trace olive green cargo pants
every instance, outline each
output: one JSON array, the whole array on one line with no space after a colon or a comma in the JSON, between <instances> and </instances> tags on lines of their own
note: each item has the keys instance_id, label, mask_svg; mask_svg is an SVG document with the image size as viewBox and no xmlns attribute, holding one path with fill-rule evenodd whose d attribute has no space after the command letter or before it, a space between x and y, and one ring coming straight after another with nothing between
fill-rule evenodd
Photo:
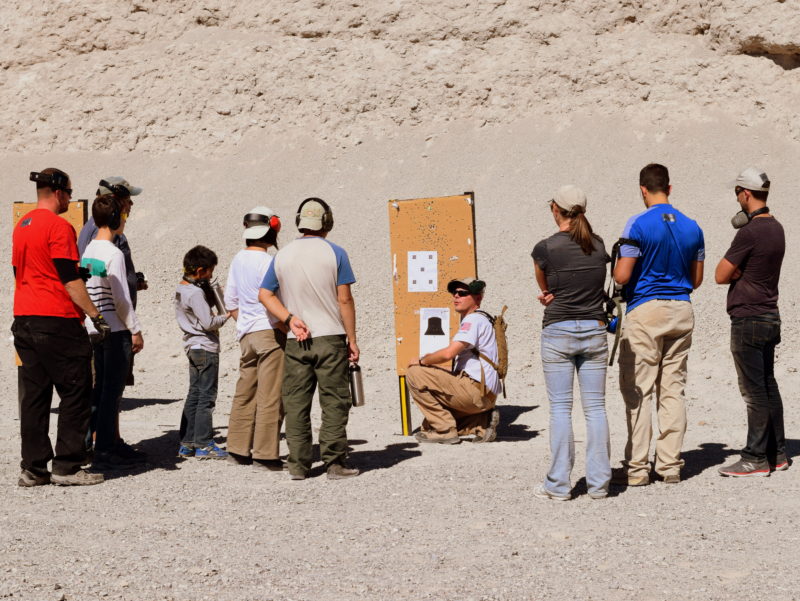
<instances>
[{"instance_id":1,"label":"olive green cargo pants","mask_svg":"<svg viewBox=\"0 0 800 601\"><path fill-rule=\"evenodd\" d=\"M284 376L282 393L285 415L285 430L287 443L289 448L288 465L290 473L304 475L310 471L312 463L312 434L310 414L314 389L318 388L322 422L319 432L320 458L326 467L345 459L348 448L346 430L351 402L348 368L348 352L345 337L333 335L313 338L302 343L294 339L287 340L284 358Z\"/></svg>"}]
</instances>

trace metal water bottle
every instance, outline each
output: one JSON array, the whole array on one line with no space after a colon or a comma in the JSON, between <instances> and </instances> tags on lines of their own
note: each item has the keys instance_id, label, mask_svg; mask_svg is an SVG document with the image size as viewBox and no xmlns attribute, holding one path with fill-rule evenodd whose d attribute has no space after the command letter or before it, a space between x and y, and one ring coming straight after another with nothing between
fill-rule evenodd
<instances>
[{"instance_id":1,"label":"metal water bottle","mask_svg":"<svg viewBox=\"0 0 800 601\"><path fill-rule=\"evenodd\" d=\"M349 363L349 372L351 396L353 406L358 407L363 406L365 403L362 374L360 366L354 363Z\"/></svg>"},{"instance_id":2,"label":"metal water bottle","mask_svg":"<svg viewBox=\"0 0 800 601\"><path fill-rule=\"evenodd\" d=\"M223 315L227 313L225 306L224 299L224 292L221 286L215 283L212 287L216 308L218 315Z\"/></svg>"}]
</instances>

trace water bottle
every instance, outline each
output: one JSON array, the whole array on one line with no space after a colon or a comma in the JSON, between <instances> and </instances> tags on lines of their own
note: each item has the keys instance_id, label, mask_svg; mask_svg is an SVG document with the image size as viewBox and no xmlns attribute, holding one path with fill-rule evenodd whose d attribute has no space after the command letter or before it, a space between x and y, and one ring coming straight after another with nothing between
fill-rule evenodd
<instances>
[{"instance_id":1,"label":"water bottle","mask_svg":"<svg viewBox=\"0 0 800 601\"><path fill-rule=\"evenodd\" d=\"M225 306L224 299L224 292L222 288L219 284L214 284L212 287L216 308L218 315L223 315L227 313Z\"/></svg>"},{"instance_id":2,"label":"water bottle","mask_svg":"<svg viewBox=\"0 0 800 601\"><path fill-rule=\"evenodd\" d=\"M616 333L618 322L618 318L619 317L616 316L612 317L607 326L607 331L612 334Z\"/></svg>"},{"instance_id":3,"label":"water bottle","mask_svg":"<svg viewBox=\"0 0 800 601\"><path fill-rule=\"evenodd\" d=\"M349 368L350 386L352 403L354 407L359 407L365 405L365 399L364 395L362 374L360 366L354 363L350 363Z\"/></svg>"}]
</instances>

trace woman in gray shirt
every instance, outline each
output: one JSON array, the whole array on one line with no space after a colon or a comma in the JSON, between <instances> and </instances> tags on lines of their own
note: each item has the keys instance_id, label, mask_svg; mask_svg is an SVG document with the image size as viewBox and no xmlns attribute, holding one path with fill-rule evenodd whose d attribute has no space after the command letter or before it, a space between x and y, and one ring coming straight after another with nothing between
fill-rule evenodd
<instances>
[{"instance_id":1,"label":"woman in gray shirt","mask_svg":"<svg viewBox=\"0 0 800 601\"><path fill-rule=\"evenodd\" d=\"M595 499L606 498L611 475L608 425L605 408L605 388L606 362L608 353L604 304L605 299L604 286L608 257L602 239L595 235L585 215L586 197L582 190L574 186L562 186L549 204L558 232L537 244L532 252L537 282L541 290L538 300L545 306L541 344L541 354L550 408L550 433L551 467L543 483L537 487L534 494L541 498L563 501L571 498L570 474L574 463L574 439L571 420L574 375L577 371L586 426L586 478L589 497Z\"/></svg>"}]
</instances>

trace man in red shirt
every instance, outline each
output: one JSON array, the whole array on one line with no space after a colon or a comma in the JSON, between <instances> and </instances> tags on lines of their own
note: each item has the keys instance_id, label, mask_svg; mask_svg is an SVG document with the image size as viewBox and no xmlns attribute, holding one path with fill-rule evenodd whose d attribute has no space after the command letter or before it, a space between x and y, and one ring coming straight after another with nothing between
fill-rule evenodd
<instances>
[{"instance_id":1,"label":"man in red shirt","mask_svg":"<svg viewBox=\"0 0 800 601\"><path fill-rule=\"evenodd\" d=\"M85 312L101 333L107 333L110 329L90 299L77 267L78 256L75 229L59 215L67 210L72 191L69 175L57 169L49 168L39 173L31 172L31 180L37 183L37 208L24 215L14 229L12 259L16 282L14 300L14 343L22 364L20 372L21 469L19 486L34 486L52 483L62 485L88 485L101 483L104 476L87 472L80 468L87 460L84 439L88 426L92 383L90 362L92 351L87 332L82 323ZM57 442L54 455L48 433L53 387L60 396ZM51 458L53 462L51 476L47 466Z\"/></svg>"}]
</instances>

